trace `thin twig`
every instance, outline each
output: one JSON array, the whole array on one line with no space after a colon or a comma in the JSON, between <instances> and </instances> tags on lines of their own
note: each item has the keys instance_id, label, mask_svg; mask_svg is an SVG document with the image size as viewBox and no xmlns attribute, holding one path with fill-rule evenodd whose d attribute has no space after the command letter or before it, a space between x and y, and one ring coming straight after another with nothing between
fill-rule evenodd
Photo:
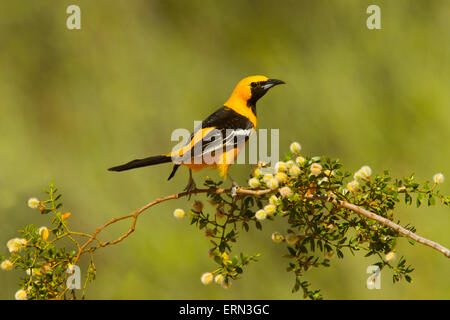
<instances>
[{"instance_id":1,"label":"thin twig","mask_svg":"<svg viewBox=\"0 0 450 320\"><path fill-rule=\"evenodd\" d=\"M345 208L350 210L360 215L362 215L368 218L376 221L398 232L406 237L430 247L435 249L442 253L448 258L450 258L450 250L443 246L438 243L420 236L401 226L395 223L390 220L376 214L361 207L342 200L337 200L336 198L319 196L311 194L305 197L312 199L316 199L329 202L337 206Z\"/></svg>"},{"instance_id":2,"label":"thin twig","mask_svg":"<svg viewBox=\"0 0 450 320\"><path fill-rule=\"evenodd\" d=\"M227 194L232 193L232 189L196 189L191 191L174 194L157 199L149 203L130 214L112 219L103 225L97 228L92 236L79 248L78 253L73 263L76 264L79 260L82 254L86 252L92 252L101 247L117 244L122 241L135 231L137 219L141 213L158 204L166 201L180 198L194 194ZM365 217L378 222L396 231L406 237L435 249L450 259L450 250L443 246L435 242L420 236L395 223L390 220L378 215L363 208L355 205L348 202L329 197L315 195L308 192L304 197L311 199L319 200L331 203L337 206L345 208ZM101 243L96 247L86 249L97 236L100 232L110 225L132 217L132 222L128 231L115 240ZM266 189L262 190L253 190L237 188L236 194L260 196L276 192L277 190Z\"/></svg>"}]
</instances>

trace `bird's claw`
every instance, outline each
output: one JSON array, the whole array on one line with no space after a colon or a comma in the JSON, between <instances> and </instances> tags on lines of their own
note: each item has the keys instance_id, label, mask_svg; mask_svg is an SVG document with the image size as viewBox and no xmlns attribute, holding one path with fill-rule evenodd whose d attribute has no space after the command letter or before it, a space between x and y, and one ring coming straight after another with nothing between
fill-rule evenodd
<instances>
[{"instance_id":1,"label":"bird's claw","mask_svg":"<svg viewBox=\"0 0 450 320\"><path fill-rule=\"evenodd\" d=\"M184 190L185 192L190 193L192 191L196 190L196 186L195 182L192 177L192 175L190 172L190 176L188 182L188 183ZM190 194L188 195L188 199L189 201L192 194Z\"/></svg>"},{"instance_id":2,"label":"bird's claw","mask_svg":"<svg viewBox=\"0 0 450 320\"><path fill-rule=\"evenodd\" d=\"M232 176L228 176L232 184L232 190L231 188L232 193L231 193L233 197L237 195L237 190L239 187L239 185L230 177Z\"/></svg>"}]
</instances>

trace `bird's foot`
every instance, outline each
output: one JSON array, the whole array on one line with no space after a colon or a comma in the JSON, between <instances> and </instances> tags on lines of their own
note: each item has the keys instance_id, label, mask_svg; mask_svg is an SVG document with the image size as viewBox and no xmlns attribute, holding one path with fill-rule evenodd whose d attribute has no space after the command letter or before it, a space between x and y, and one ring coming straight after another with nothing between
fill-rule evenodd
<instances>
[{"instance_id":1,"label":"bird's foot","mask_svg":"<svg viewBox=\"0 0 450 320\"><path fill-rule=\"evenodd\" d=\"M237 190L239 187L239 186L236 181L233 180L231 176L228 175L228 177L230 180L232 184L232 195L233 197L237 195Z\"/></svg>"},{"instance_id":2,"label":"bird's foot","mask_svg":"<svg viewBox=\"0 0 450 320\"><path fill-rule=\"evenodd\" d=\"M191 175L188 181L188 183L184 190L184 191L189 193L197 189L195 182L192 177ZM189 201L192 194L189 194L188 197L188 199Z\"/></svg>"}]
</instances>

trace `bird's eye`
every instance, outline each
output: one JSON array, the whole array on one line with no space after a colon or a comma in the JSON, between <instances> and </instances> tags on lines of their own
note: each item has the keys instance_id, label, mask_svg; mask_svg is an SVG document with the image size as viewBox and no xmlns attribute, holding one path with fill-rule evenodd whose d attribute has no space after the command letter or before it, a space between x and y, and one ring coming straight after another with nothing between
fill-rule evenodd
<instances>
[{"instance_id":1,"label":"bird's eye","mask_svg":"<svg viewBox=\"0 0 450 320\"><path fill-rule=\"evenodd\" d=\"M257 85L257 83L255 82L253 82L249 85L253 88L255 88Z\"/></svg>"}]
</instances>

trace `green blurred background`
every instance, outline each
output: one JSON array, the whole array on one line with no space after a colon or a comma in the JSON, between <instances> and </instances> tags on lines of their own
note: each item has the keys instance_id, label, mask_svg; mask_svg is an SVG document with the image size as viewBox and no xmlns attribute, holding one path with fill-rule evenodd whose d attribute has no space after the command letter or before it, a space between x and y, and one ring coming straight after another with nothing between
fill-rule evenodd
<instances>
[{"instance_id":1,"label":"green blurred background","mask_svg":"<svg viewBox=\"0 0 450 320\"><path fill-rule=\"evenodd\" d=\"M362 165L370 165L376 173L388 167L396 177L415 172L420 180L430 179L437 172L443 172L449 181L442 186L443 192L450 193L450 85L450 1L417 1L272 1L180 1L57 1L42 0L30 2L4 1L0 13L0 243L4 243L26 224L46 225L48 219L25 205L31 196L43 198L42 188L53 180L64 195L65 210L73 212L70 220L75 230L91 232L110 218L126 214L157 197L179 191L187 182L187 170L181 169L173 180L166 181L172 166L151 167L119 174L106 171L108 167L136 158L170 151L174 143L169 140L174 128L192 128L194 120L201 120L225 102L237 81L247 75L262 74L287 81L287 85L275 89L258 103L259 128L280 128L281 153L288 151L290 141L300 141L305 155L327 155L340 158L349 170L356 170ZM274 244L269 237L273 231L286 232L282 220L264 223L264 230L243 235L235 251L262 252L260 261L249 266L243 278L225 290L216 285L204 286L199 281L201 274L216 267L207 254L209 241L186 220L174 220L171 212L178 207L189 209L188 201L182 199L161 204L142 215L134 234L118 245L100 250L96 255L98 277L87 292L90 299L300 299L302 294L290 294L294 276L285 272L284 246ZM435 250L419 245L411 246L402 238L397 248L416 269L413 274L413 284L402 283L393 285L390 271L382 272L382 290L367 290L365 268L376 260L349 255L343 260L333 259L332 267L308 272L305 278L322 291L326 299L450 299L449 260ZM400 208L396 214L403 224L410 223L416 226L419 234L450 246L450 209L438 206L430 209ZM0 298L12 299L20 276L17 272L0 272ZM81 8L82 30L66 29L66 6L77 3ZM368 30L366 9L371 3L381 6L382 30ZM243 185L246 181L250 166L233 166L230 174ZM129 227L125 221L103 235L103 239L115 237ZM206 173L216 177L214 173L205 171L195 175L198 183Z\"/></svg>"}]
</instances>

